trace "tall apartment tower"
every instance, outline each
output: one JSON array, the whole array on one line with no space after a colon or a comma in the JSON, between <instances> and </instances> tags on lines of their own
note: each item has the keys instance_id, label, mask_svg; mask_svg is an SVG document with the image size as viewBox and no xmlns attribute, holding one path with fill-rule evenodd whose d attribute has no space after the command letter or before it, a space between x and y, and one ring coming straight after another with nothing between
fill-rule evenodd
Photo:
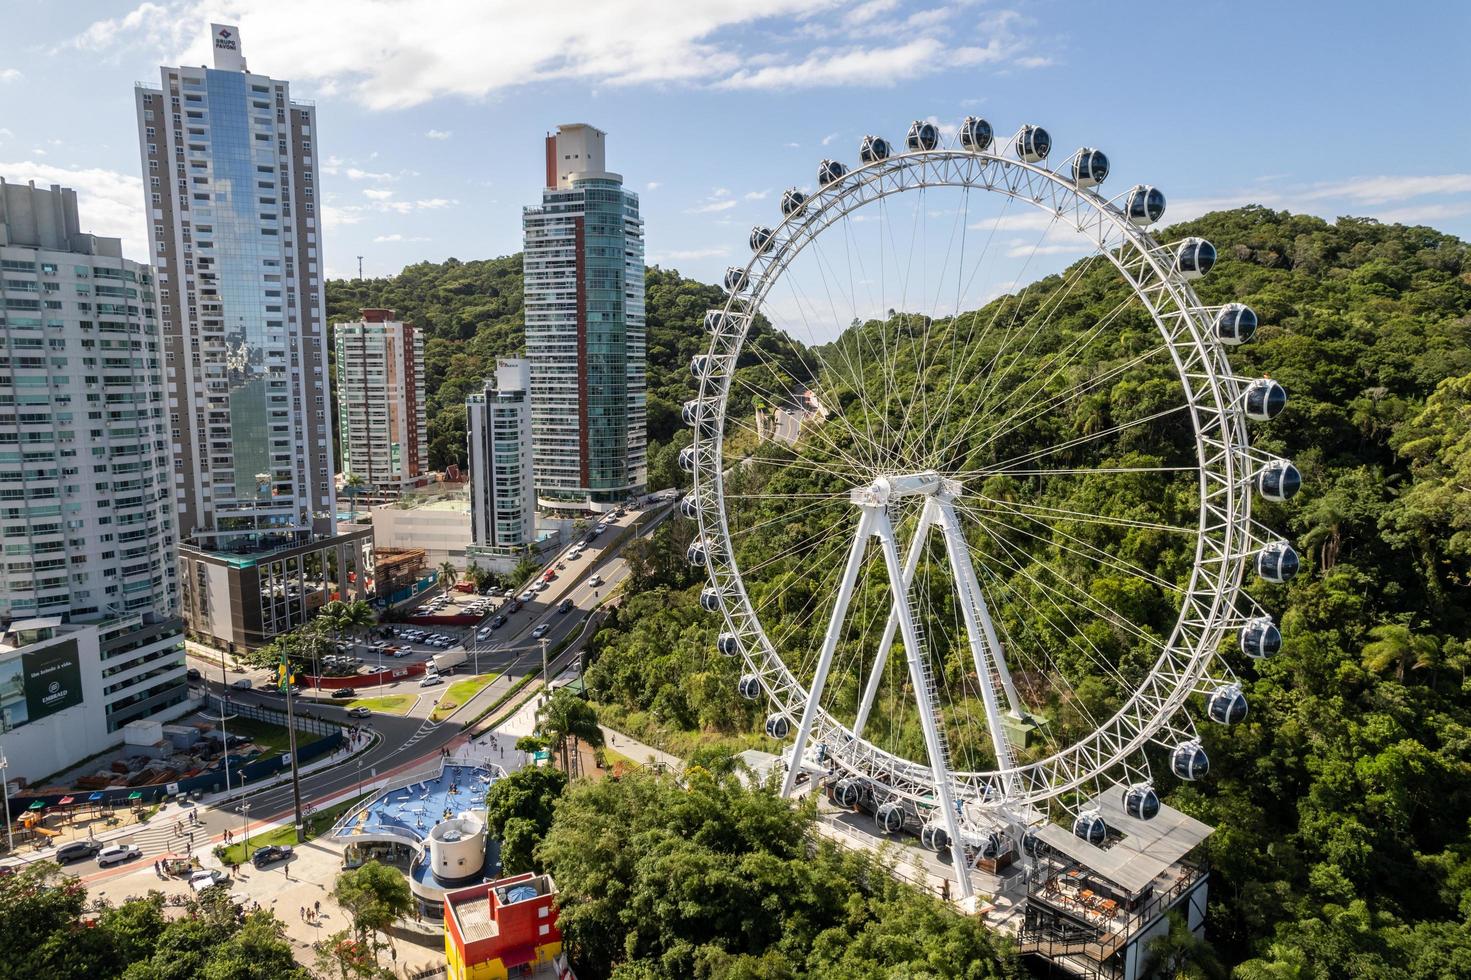
<instances>
[{"instance_id":1,"label":"tall apartment tower","mask_svg":"<svg viewBox=\"0 0 1471 980\"><path fill-rule=\"evenodd\" d=\"M136 87L136 108L152 249L158 280L175 467L173 484L181 536L181 593L190 629L208 640L255 645L303 621L324 594L351 600L365 582L363 544L336 536L320 225L315 205L318 140L315 107L291 101L288 82L247 71L237 27L211 25L214 67L162 67L160 87ZM356 586L341 573L349 560L355 566Z\"/></svg>"},{"instance_id":2,"label":"tall apartment tower","mask_svg":"<svg viewBox=\"0 0 1471 980\"><path fill-rule=\"evenodd\" d=\"M393 309L362 309L359 321L335 324L338 425L343 473L363 478L360 491L379 498L392 497L427 483L429 473L426 398L423 360L424 338L422 330L395 319Z\"/></svg>"},{"instance_id":3,"label":"tall apartment tower","mask_svg":"<svg viewBox=\"0 0 1471 980\"><path fill-rule=\"evenodd\" d=\"M473 547L490 555L518 555L535 542L535 497L533 477L533 443L530 395L530 367L527 359L500 359L494 378L486 381L483 392L470 395L466 401Z\"/></svg>"},{"instance_id":4,"label":"tall apartment tower","mask_svg":"<svg viewBox=\"0 0 1471 980\"><path fill-rule=\"evenodd\" d=\"M175 562L177 544L162 343L151 267L122 258L121 241L82 233L74 190L10 184L0 179L0 522L5 546L0 568L0 723L15 773L37 779L121 740L125 724L176 710L188 698Z\"/></svg>"},{"instance_id":5,"label":"tall apartment tower","mask_svg":"<svg viewBox=\"0 0 1471 980\"><path fill-rule=\"evenodd\" d=\"M530 371L535 483L539 506L555 511L609 510L645 489L646 479L646 363L643 234L637 195L624 189L621 176L605 171L604 132L585 124L571 124L546 137L545 185L540 206L523 209L525 334Z\"/></svg>"}]
</instances>

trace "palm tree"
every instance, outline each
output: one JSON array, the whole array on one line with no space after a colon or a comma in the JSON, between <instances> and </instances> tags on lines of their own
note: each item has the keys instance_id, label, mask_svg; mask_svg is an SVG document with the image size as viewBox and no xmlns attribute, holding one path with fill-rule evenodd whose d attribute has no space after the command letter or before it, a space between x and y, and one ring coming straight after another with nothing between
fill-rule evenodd
<instances>
[{"instance_id":1,"label":"palm tree","mask_svg":"<svg viewBox=\"0 0 1471 980\"><path fill-rule=\"evenodd\" d=\"M447 591L454 584L458 576L457 570L451 561L446 560L438 568L438 575L440 583L444 584Z\"/></svg>"},{"instance_id":2,"label":"palm tree","mask_svg":"<svg viewBox=\"0 0 1471 980\"><path fill-rule=\"evenodd\" d=\"M345 632L361 640L363 636L376 624L377 618L370 604L360 599L345 604L339 614L337 619L339 627Z\"/></svg>"},{"instance_id":3,"label":"palm tree","mask_svg":"<svg viewBox=\"0 0 1471 980\"><path fill-rule=\"evenodd\" d=\"M1213 948L1204 938L1195 935L1179 912L1172 912L1169 917L1169 932L1154 938L1147 942L1147 958L1140 972L1141 976L1211 980L1224 980L1228 975Z\"/></svg>"},{"instance_id":4,"label":"palm tree","mask_svg":"<svg viewBox=\"0 0 1471 980\"><path fill-rule=\"evenodd\" d=\"M603 737L594 708L565 688L557 691L537 710L537 731L560 754L563 772L570 772L567 753L567 742L574 737L596 749L603 745Z\"/></svg>"},{"instance_id":5,"label":"palm tree","mask_svg":"<svg viewBox=\"0 0 1471 980\"><path fill-rule=\"evenodd\" d=\"M1362 653L1362 663L1368 671L1379 673L1391 666L1395 667L1397 681L1403 682L1408 669L1438 668L1440 661L1440 639L1429 635L1417 635L1405 624L1383 624L1370 630L1370 635L1374 641L1364 646Z\"/></svg>"},{"instance_id":6,"label":"palm tree","mask_svg":"<svg viewBox=\"0 0 1471 980\"><path fill-rule=\"evenodd\" d=\"M365 480L360 474L347 473L344 479L344 490L351 499L351 508L350 519L355 520L359 495L366 484Z\"/></svg>"}]
</instances>

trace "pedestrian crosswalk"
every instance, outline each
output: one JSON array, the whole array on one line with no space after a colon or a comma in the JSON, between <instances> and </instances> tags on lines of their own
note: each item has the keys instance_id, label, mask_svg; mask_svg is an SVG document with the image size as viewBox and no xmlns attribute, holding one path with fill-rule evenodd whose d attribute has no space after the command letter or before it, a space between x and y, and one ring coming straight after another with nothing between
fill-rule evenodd
<instances>
[{"instance_id":1,"label":"pedestrian crosswalk","mask_svg":"<svg viewBox=\"0 0 1471 980\"><path fill-rule=\"evenodd\" d=\"M210 832L202 826L190 826L186 820L181 821L157 815L148 825L139 828L131 834L121 834L109 842L131 844L141 849L145 855L172 853L184 854L192 849L195 854L206 851L210 845Z\"/></svg>"},{"instance_id":2,"label":"pedestrian crosswalk","mask_svg":"<svg viewBox=\"0 0 1471 980\"><path fill-rule=\"evenodd\" d=\"M421 725L419 729L403 743L402 748L409 748L433 734L445 723L443 722L436 722L426 719Z\"/></svg>"}]
</instances>

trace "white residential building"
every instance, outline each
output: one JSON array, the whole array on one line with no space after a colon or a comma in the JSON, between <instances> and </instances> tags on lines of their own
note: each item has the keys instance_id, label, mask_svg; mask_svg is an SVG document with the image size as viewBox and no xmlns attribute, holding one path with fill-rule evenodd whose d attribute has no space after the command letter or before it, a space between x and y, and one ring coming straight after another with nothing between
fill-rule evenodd
<instances>
[{"instance_id":1,"label":"white residential building","mask_svg":"<svg viewBox=\"0 0 1471 980\"><path fill-rule=\"evenodd\" d=\"M646 364L643 231L637 194L624 190L621 175L605 171L604 132L584 124L571 124L546 137L546 170L541 205L523 209L525 334L530 371L535 484L539 504L550 511L609 510L645 490L646 478Z\"/></svg>"},{"instance_id":2,"label":"white residential building","mask_svg":"<svg viewBox=\"0 0 1471 980\"><path fill-rule=\"evenodd\" d=\"M426 485L429 478L427 419L423 357L424 339L422 330L394 319L394 310L362 309L359 321L334 324L337 384L338 426L343 473L363 478L360 492L380 498L398 496L401 492Z\"/></svg>"},{"instance_id":3,"label":"white residential building","mask_svg":"<svg viewBox=\"0 0 1471 980\"><path fill-rule=\"evenodd\" d=\"M473 544L487 553L505 555L523 553L535 543L535 494L533 480L533 435L530 396L530 365L526 359L500 359L493 379L487 379L483 392L470 395L466 402L469 470Z\"/></svg>"},{"instance_id":4,"label":"white residential building","mask_svg":"<svg viewBox=\"0 0 1471 980\"><path fill-rule=\"evenodd\" d=\"M175 562L177 546L159 323L151 268L122 257L121 241L81 233L75 193L67 188L9 184L0 178L0 524L5 547L0 575L0 730L14 774L42 776L120 740L123 724L176 709L187 697Z\"/></svg>"}]
</instances>

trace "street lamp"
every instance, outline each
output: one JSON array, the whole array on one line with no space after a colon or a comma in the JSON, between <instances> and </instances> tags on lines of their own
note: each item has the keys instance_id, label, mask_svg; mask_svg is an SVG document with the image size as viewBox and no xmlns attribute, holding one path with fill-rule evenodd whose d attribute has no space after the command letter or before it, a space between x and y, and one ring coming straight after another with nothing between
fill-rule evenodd
<instances>
[{"instance_id":1,"label":"street lamp","mask_svg":"<svg viewBox=\"0 0 1471 980\"><path fill-rule=\"evenodd\" d=\"M0 751L0 791L3 791L7 844L7 853L14 853L13 833L9 808L8 785L8 759Z\"/></svg>"},{"instance_id":2,"label":"street lamp","mask_svg":"<svg viewBox=\"0 0 1471 980\"><path fill-rule=\"evenodd\" d=\"M242 820L245 852L248 860L250 850L249 845L249 830L248 815L251 809L251 804L244 801L238 809L242 816Z\"/></svg>"},{"instance_id":3,"label":"street lamp","mask_svg":"<svg viewBox=\"0 0 1471 980\"><path fill-rule=\"evenodd\" d=\"M541 637L539 641L541 652L543 680L543 697L549 697L548 662L547 651L548 641L546 637Z\"/></svg>"}]
</instances>

